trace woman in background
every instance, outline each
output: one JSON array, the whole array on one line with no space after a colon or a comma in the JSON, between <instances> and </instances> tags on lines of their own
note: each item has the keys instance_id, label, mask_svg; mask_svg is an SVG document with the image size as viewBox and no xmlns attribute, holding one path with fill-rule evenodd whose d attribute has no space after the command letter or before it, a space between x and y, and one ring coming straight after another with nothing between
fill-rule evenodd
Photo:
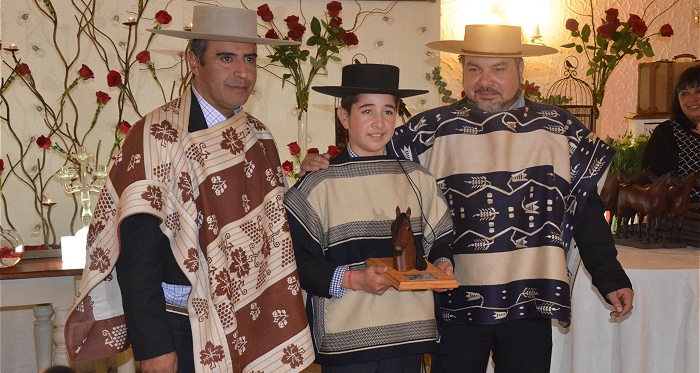
<instances>
[{"instance_id":1,"label":"woman in background","mask_svg":"<svg viewBox=\"0 0 700 373\"><path fill-rule=\"evenodd\" d=\"M658 125L652 134L645 149L642 159L642 168L648 167L658 176L674 171L682 177L694 171L700 171L700 64L689 68L681 74L679 81L675 88L675 94L672 106L673 118ZM694 188L691 194L691 203L700 203L700 188Z\"/></svg>"}]
</instances>

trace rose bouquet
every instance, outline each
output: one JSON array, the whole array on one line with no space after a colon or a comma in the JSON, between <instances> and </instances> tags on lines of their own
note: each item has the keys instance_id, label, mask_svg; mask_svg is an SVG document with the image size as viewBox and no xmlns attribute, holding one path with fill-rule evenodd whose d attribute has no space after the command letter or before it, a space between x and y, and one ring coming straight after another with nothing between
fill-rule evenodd
<instances>
[{"instance_id":1,"label":"rose bouquet","mask_svg":"<svg viewBox=\"0 0 700 373\"><path fill-rule=\"evenodd\" d=\"M619 11L613 7L605 11L605 18L601 20L601 25L596 27L595 18L592 12L593 7L591 2L590 24L586 23L580 29L578 20L571 18L567 20L565 26L575 41L561 46L564 48L574 48L577 52L585 55L590 65L585 76L592 76L596 104L601 106L604 96L606 83L610 75L621 59L628 55L635 55L637 59L655 56L649 39L654 36L669 37L673 35L673 30L670 24L663 24L656 33L647 34L649 27L658 17L675 5L679 1L674 1L668 8L652 19L648 26L644 19L636 14L630 14L626 23L619 20Z\"/></svg>"}]
</instances>

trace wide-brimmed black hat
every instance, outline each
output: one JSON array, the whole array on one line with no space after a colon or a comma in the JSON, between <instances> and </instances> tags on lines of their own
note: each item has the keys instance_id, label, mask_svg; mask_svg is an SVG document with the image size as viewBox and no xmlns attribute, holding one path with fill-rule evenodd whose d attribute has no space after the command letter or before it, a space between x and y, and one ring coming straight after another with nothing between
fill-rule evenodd
<instances>
[{"instance_id":1,"label":"wide-brimmed black hat","mask_svg":"<svg viewBox=\"0 0 700 373\"><path fill-rule=\"evenodd\" d=\"M399 68L393 65L377 64L352 64L343 67L342 72L342 81L341 86L324 86L312 87L312 89L320 93L330 95L336 97L342 97L347 95L368 93L371 94L389 94L401 98L409 97L427 93L429 90L399 89Z\"/></svg>"}]
</instances>

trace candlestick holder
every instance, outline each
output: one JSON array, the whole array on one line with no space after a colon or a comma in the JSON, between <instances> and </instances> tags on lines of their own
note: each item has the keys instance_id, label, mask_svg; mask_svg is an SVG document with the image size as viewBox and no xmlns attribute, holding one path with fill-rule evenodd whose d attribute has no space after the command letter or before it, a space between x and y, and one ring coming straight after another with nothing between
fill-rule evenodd
<instances>
[{"instance_id":1,"label":"candlestick holder","mask_svg":"<svg viewBox=\"0 0 700 373\"><path fill-rule=\"evenodd\" d=\"M63 183L64 189L69 194L80 193L81 209L81 218L83 227L88 227L92 218L90 192L99 193L104 185L104 181L107 175L106 166L102 165L97 165L93 154L87 152L86 148L82 148L74 157L78 164L61 167L57 174L58 179Z\"/></svg>"}]
</instances>

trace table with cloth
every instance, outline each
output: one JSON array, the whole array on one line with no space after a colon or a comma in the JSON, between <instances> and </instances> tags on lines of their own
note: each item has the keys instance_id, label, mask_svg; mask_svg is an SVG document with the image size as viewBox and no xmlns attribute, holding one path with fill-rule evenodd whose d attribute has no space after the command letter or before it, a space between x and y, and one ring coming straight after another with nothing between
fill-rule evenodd
<instances>
[{"instance_id":1,"label":"table with cloth","mask_svg":"<svg viewBox=\"0 0 700 373\"><path fill-rule=\"evenodd\" d=\"M579 271L574 285L572 299L572 326L568 329L563 329L553 320L553 346L550 373L700 373L700 326L699 322L700 252L696 249L640 249L622 246L618 246L618 258L632 282L635 294L632 313L622 319L610 318L609 313L614 309L603 300L592 285L590 276L583 267ZM493 365L490 361L487 372L493 373Z\"/></svg>"}]
</instances>

